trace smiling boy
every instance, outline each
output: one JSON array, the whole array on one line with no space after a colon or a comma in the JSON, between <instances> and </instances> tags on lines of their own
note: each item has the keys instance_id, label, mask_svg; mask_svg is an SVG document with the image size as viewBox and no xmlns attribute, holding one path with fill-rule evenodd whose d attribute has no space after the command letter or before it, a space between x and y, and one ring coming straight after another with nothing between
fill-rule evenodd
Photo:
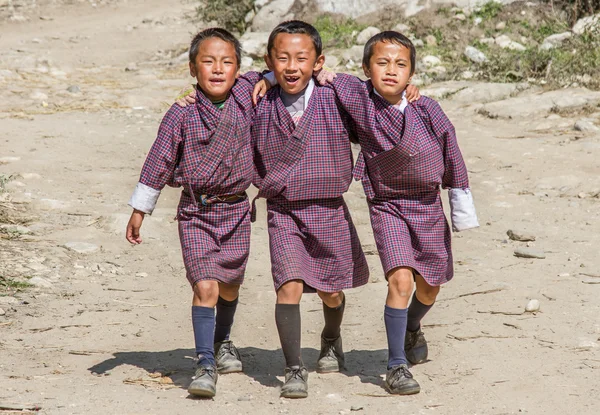
<instances>
[{"instance_id":1,"label":"smiling boy","mask_svg":"<svg viewBox=\"0 0 600 415\"><path fill-rule=\"evenodd\" d=\"M265 59L279 85L270 89L257 106L252 131L254 159L258 175L255 185L259 188L259 196L267 199L268 226L272 273L277 296L275 318L286 363L284 384L280 396L290 398L302 398L308 395L308 373L301 360L301 333L300 302L303 292L317 292L322 301L325 324L321 334L321 351L317 365L317 372L331 372L341 370L345 364L340 330L345 304L344 289L362 286L368 282L368 266L343 196L352 181L353 160L350 143L353 132L352 122L341 108L331 87L317 85L313 79L313 72L321 69L324 61L320 36L314 27L302 21L288 21L278 25L270 34Z\"/></svg>"},{"instance_id":2,"label":"smiling boy","mask_svg":"<svg viewBox=\"0 0 600 415\"><path fill-rule=\"evenodd\" d=\"M408 361L415 364L427 361L428 348L419 323L435 302L441 285L453 277L451 235L440 200L440 188L449 189L452 225L455 231L461 231L478 226L466 168L457 142L454 128L436 101L424 96L411 103L407 102L405 91L415 71L416 50L411 41L399 32L385 31L374 36L364 45L363 70L369 81L365 82L346 74L338 74L332 84L343 107L356 122L361 151L355 170L355 178L361 179L367 197L373 231L388 285L384 317L388 341L389 355L385 385L392 394L417 394L421 388L407 367ZM413 293L413 280L417 290Z\"/></svg>"},{"instance_id":3,"label":"smiling boy","mask_svg":"<svg viewBox=\"0 0 600 415\"><path fill-rule=\"evenodd\" d=\"M198 358L195 376L188 390L193 396L212 397L216 392L217 373L239 372L243 369L239 354L229 337L238 301L239 288L243 281L250 245L250 222L249 205L245 191L250 186L254 172L250 135L250 123L253 113L251 90L258 78L251 83L238 79L241 53L240 42L224 29L215 28L201 31L192 40L189 53L190 74L197 79L195 104L184 108L174 104L164 116L155 141L147 157L130 203L134 210L127 226L126 239L133 244L141 244L140 229L145 215L152 213L164 185L183 188L177 212L182 253L188 279L193 289L192 314L196 354Z\"/></svg>"}]
</instances>

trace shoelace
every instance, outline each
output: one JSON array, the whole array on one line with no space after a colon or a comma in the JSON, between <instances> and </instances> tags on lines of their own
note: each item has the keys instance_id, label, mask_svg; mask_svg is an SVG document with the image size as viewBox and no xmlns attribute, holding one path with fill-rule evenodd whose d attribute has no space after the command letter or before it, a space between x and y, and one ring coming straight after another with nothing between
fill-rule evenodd
<instances>
[{"instance_id":1,"label":"shoelace","mask_svg":"<svg viewBox=\"0 0 600 415\"><path fill-rule=\"evenodd\" d=\"M413 378L412 374L410 372L406 366L398 366L400 367L396 368L392 374L391 378L395 380L397 380L396 378L398 377Z\"/></svg>"},{"instance_id":2,"label":"shoelace","mask_svg":"<svg viewBox=\"0 0 600 415\"><path fill-rule=\"evenodd\" d=\"M305 380L302 374L302 369L300 368L296 369L292 369L289 373L290 373L290 380L296 378L294 379L299 379L303 381L305 381Z\"/></svg>"},{"instance_id":3,"label":"shoelace","mask_svg":"<svg viewBox=\"0 0 600 415\"><path fill-rule=\"evenodd\" d=\"M226 342L228 343L223 343L219 349L219 354L218 352L219 357L220 357L226 354L230 354L239 359L239 357L231 342Z\"/></svg>"},{"instance_id":4,"label":"shoelace","mask_svg":"<svg viewBox=\"0 0 600 415\"><path fill-rule=\"evenodd\" d=\"M195 377L196 379L205 375L210 375L208 376L214 377L215 371L215 369L211 367L206 367L204 366L197 369Z\"/></svg>"}]
</instances>

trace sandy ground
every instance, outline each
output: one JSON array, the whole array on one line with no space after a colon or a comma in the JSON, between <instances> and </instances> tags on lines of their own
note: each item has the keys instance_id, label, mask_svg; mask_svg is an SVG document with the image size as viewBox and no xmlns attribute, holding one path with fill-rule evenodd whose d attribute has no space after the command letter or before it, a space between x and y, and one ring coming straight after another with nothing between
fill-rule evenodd
<instances>
[{"instance_id":1,"label":"sandy ground","mask_svg":"<svg viewBox=\"0 0 600 415\"><path fill-rule=\"evenodd\" d=\"M387 356L383 314L386 286L372 237L365 200L358 182L345 195L367 253L372 275L368 286L347 292L347 309L342 329L348 366L346 373L323 375L314 373L322 324L321 308L316 296L305 295L302 303L303 357L310 371L310 397L295 402L278 398L284 363L274 322L274 295L270 273L264 203L259 203L259 218L252 232L252 251L232 336L244 358L244 373L220 376L215 400L194 400L185 392L193 372L193 340L190 318L191 291L184 274L174 216L178 190L164 190L155 214L143 223L144 244L132 248L124 239L124 228L130 213L127 202L165 109L179 89L188 81L185 60L177 59L196 28L184 17L193 10L193 3L130 0L115 2L42 2L20 13L28 20L0 22L0 175L15 175L1 195L0 209L31 219L25 228L0 241L0 276L30 279L34 288L0 295L0 414L3 406L40 407L43 414L78 414L295 413L518 414L600 414L600 262L598 258L600 199L599 133L573 131L574 122L583 117L597 121L599 97L591 92L564 90L564 98L584 96L585 109L545 111L536 88L489 94L484 84L432 86L430 93L447 97L441 104L455 123L470 174L482 227L454 236L455 278L442 289L437 303L424 322L431 360L411 369L423 388L420 394L408 397L389 396L382 387ZM512 118L479 115L477 109L491 99L490 108L513 109ZM545 259L515 258L514 249L528 247L545 254ZM93 253L77 253L65 247L68 242L90 242ZM508 240L508 229L537 236L530 243ZM536 313L523 312L529 299L539 299L542 309ZM67 92L68 86L77 86L81 92Z\"/></svg>"}]
</instances>

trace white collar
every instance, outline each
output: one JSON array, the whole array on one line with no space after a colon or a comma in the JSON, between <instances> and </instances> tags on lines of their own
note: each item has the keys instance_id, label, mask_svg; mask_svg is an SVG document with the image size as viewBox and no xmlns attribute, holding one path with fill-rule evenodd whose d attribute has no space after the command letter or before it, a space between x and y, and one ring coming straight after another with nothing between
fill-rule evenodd
<instances>
[{"instance_id":1,"label":"white collar","mask_svg":"<svg viewBox=\"0 0 600 415\"><path fill-rule=\"evenodd\" d=\"M408 104L408 102L406 98L406 90L404 90L402 94L402 100L398 103L393 105L394 107L398 109L403 113ZM384 99L380 93L374 88L373 89L376 95L377 95Z\"/></svg>"}]
</instances>

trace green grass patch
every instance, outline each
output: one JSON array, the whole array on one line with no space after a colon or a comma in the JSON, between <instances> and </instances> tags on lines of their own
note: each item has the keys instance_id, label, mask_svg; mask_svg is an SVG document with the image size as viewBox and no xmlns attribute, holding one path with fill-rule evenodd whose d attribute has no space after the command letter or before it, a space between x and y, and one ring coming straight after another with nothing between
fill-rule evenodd
<instances>
[{"instance_id":1,"label":"green grass patch","mask_svg":"<svg viewBox=\"0 0 600 415\"><path fill-rule=\"evenodd\" d=\"M0 276L0 290L5 291L21 291L28 288L32 287L33 285L25 281L18 281L12 278Z\"/></svg>"},{"instance_id":2,"label":"green grass patch","mask_svg":"<svg viewBox=\"0 0 600 415\"><path fill-rule=\"evenodd\" d=\"M475 9L472 15L474 17L480 17L483 21L495 19L501 11L503 7L501 3L494 1L490 1Z\"/></svg>"},{"instance_id":3,"label":"green grass patch","mask_svg":"<svg viewBox=\"0 0 600 415\"><path fill-rule=\"evenodd\" d=\"M254 8L254 0L208 0L203 2L196 8L197 16L200 20L207 22L215 21L218 26L240 34L244 33L246 27L245 16Z\"/></svg>"},{"instance_id":4,"label":"green grass patch","mask_svg":"<svg viewBox=\"0 0 600 415\"><path fill-rule=\"evenodd\" d=\"M352 19L342 18L335 18L329 15L320 15L314 25L321 35L322 41L324 48L331 48L335 47L342 48L347 48L353 45L355 35L367 26L359 24Z\"/></svg>"}]
</instances>

